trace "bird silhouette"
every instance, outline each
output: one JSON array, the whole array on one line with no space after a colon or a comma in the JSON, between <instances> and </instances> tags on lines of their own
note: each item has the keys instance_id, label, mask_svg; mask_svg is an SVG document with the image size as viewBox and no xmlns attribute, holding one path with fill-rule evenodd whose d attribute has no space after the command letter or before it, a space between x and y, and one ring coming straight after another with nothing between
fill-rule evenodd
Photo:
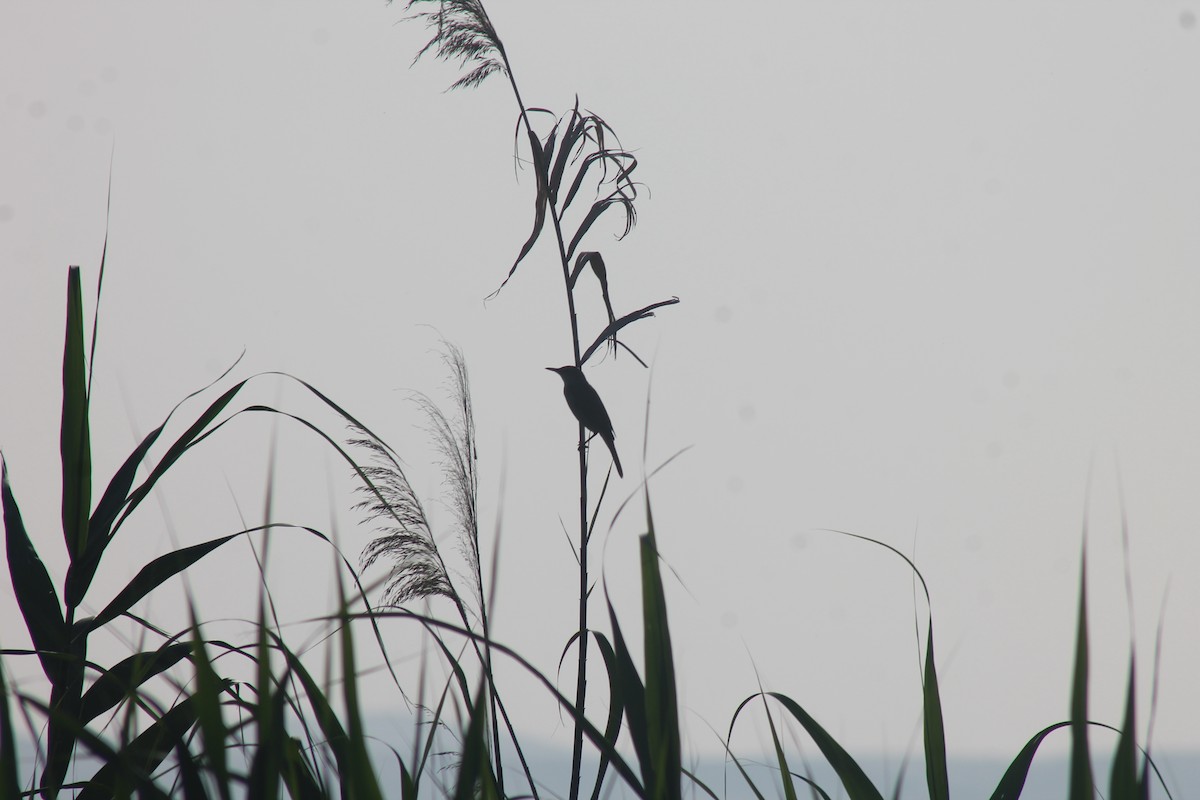
<instances>
[{"instance_id":1,"label":"bird silhouette","mask_svg":"<svg viewBox=\"0 0 1200 800\"><path fill-rule=\"evenodd\" d=\"M564 382L564 396L570 409L576 418L583 426L602 438L610 451L619 477L623 477L622 467L614 443L615 436L610 418L601 399L579 368L571 365L561 367L546 367L547 370L557 373Z\"/></svg>"}]
</instances>

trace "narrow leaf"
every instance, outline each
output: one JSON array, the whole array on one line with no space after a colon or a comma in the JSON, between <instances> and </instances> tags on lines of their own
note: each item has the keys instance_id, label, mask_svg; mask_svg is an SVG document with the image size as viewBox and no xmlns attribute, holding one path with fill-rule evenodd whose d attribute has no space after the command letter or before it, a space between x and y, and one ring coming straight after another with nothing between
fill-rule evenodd
<instances>
[{"instance_id":1,"label":"narrow leaf","mask_svg":"<svg viewBox=\"0 0 1200 800\"><path fill-rule=\"evenodd\" d=\"M863 771L844 748L826 731L800 706L787 696L774 692L767 693L778 700L801 725L817 745L842 782L850 800L883 800L882 796Z\"/></svg>"},{"instance_id":2,"label":"narrow leaf","mask_svg":"<svg viewBox=\"0 0 1200 800\"><path fill-rule=\"evenodd\" d=\"M65 653L68 648L68 636L57 593L46 569L29 539L7 475L7 464L0 461L0 483L6 539L6 551L10 576L15 596L31 640L36 650L44 672L52 685L60 682L64 662L53 653Z\"/></svg>"},{"instance_id":3,"label":"narrow leaf","mask_svg":"<svg viewBox=\"0 0 1200 800\"><path fill-rule=\"evenodd\" d=\"M134 695L148 680L170 668L191 653L192 644L185 642L170 643L155 651L143 652L128 657L101 674L82 696L80 711L80 722L86 724L115 706L123 699Z\"/></svg>"},{"instance_id":4,"label":"narrow leaf","mask_svg":"<svg viewBox=\"0 0 1200 800\"><path fill-rule=\"evenodd\" d=\"M1094 800L1094 781L1091 766L1088 735L1087 700L1088 674L1088 649L1086 599L1086 551L1081 559L1081 571L1078 618L1070 714L1071 736L1070 781L1069 800Z\"/></svg>"},{"instance_id":5,"label":"narrow leaf","mask_svg":"<svg viewBox=\"0 0 1200 800\"><path fill-rule=\"evenodd\" d=\"M1139 795L1138 790L1135 695L1136 691L1134 658L1131 652L1124 719L1116 752L1114 756L1111 770L1109 800L1136 800Z\"/></svg>"},{"instance_id":6,"label":"narrow leaf","mask_svg":"<svg viewBox=\"0 0 1200 800\"><path fill-rule=\"evenodd\" d=\"M930 800L950 800L944 724L934 657L933 623L930 618L926 647L923 694L924 737L927 784Z\"/></svg>"},{"instance_id":7,"label":"narrow leaf","mask_svg":"<svg viewBox=\"0 0 1200 800\"><path fill-rule=\"evenodd\" d=\"M89 622L89 629L94 630L123 614L144 597L171 577L183 571L212 551L244 533L240 532L206 542L176 550L155 559L143 567L130 583L126 585L101 613Z\"/></svg>"},{"instance_id":8,"label":"narrow leaf","mask_svg":"<svg viewBox=\"0 0 1200 800\"><path fill-rule=\"evenodd\" d=\"M60 446L62 474L62 524L68 554L73 561L86 545L90 507L91 472L90 441L88 422L87 376L80 274L79 267L69 267L68 279L67 317L63 361L63 389Z\"/></svg>"}]
</instances>

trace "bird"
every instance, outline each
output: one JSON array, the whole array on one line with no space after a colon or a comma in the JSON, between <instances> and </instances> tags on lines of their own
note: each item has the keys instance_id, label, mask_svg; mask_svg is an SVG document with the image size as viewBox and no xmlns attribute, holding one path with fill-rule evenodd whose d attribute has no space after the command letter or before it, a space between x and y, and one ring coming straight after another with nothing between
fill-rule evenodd
<instances>
[{"instance_id":1,"label":"bird","mask_svg":"<svg viewBox=\"0 0 1200 800\"><path fill-rule=\"evenodd\" d=\"M564 382L564 396L570 409L576 418L583 426L602 438L610 451L618 476L623 478L623 472L614 442L615 436L610 418L602 401L598 394L578 367L568 365L561 367L546 367L547 370L557 373Z\"/></svg>"}]
</instances>

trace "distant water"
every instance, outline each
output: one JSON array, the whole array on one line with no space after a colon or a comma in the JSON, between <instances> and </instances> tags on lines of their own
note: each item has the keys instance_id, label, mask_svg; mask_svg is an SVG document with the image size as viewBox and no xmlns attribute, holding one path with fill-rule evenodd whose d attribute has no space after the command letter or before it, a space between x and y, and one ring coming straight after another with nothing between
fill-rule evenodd
<instances>
[{"instance_id":1,"label":"distant water","mask_svg":"<svg viewBox=\"0 0 1200 800\"><path fill-rule=\"evenodd\" d=\"M411 727L387 716L366 720L373 739L371 752L387 797L399 797L400 774L395 753L409 761L411 742L403 741ZM927 798L923 761L915 760L906 764L897 793L897 785L902 767L902 757L865 756L856 760L886 799ZM951 756L949 763L950 796L970 800L988 800L1012 759ZM570 751L528 739L523 743L529 768L539 784L539 793L544 800L567 797ZM1200 749L1153 754L1173 800L1200 800ZM1047 752L1036 757L1019 800L1063 800L1067 795L1068 757ZM685 761L685 766L723 800L757 800L736 768L718 756L699 761ZM443 754L433 756L421 797L449 796L456 765L452 761L454 743L448 738L436 750ZM807 765L789 751L788 758L793 771L808 775L835 800L846 797L833 771L825 764L815 746L806 748ZM782 798L777 778L765 759L742 762L767 800ZM525 796L528 791L521 767L515 756L506 760L506 784L510 796ZM23 737L18 743L22 785L29 784L33 762L30 742ZM1093 766L1099 798L1108 796L1109 760L1095 759ZM685 797L706 800L709 796L695 785L685 785ZM1152 800L1168 800L1161 784L1153 783ZM603 798L631 797L616 785ZM76 777L89 773L88 758L77 763ZM800 798L813 797L798 780L797 788ZM431 791L428 783L444 784L445 792ZM590 758L590 772L594 775L595 759Z\"/></svg>"}]
</instances>

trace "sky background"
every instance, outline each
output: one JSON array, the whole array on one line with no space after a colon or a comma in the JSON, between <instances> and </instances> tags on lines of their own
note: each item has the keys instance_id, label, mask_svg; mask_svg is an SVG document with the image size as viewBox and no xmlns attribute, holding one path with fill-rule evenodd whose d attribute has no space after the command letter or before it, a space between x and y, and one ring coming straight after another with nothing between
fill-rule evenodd
<instances>
[{"instance_id":1,"label":"sky background","mask_svg":"<svg viewBox=\"0 0 1200 800\"><path fill-rule=\"evenodd\" d=\"M1132 634L1145 730L1157 624L1164 625L1155 747L1196 750L1200 694L1200 549L1195 505L1200 478L1200 147L1200 31L1189 3L793 3L762 6L529 1L490 7L527 103L566 112L575 100L605 118L639 159L639 227L623 242L602 222L586 247L603 251L618 314L676 295L682 300L624 336L652 369L621 356L588 369L613 418L626 475L606 507L594 551L616 608L631 624L637 612L636 537L645 527L638 502L609 522L641 477L689 447L649 482L660 548L671 569L670 609L692 749L714 753L736 704L762 684L791 695L852 750L903 752L920 721L915 618L925 619L904 564L880 549L824 531L833 528L874 537L914 556L930 586L950 750L1012 757L1036 730L1066 717L1083 528L1087 519L1093 717L1119 724ZM58 524L58 410L66 265L82 264L90 313L103 237L111 155L109 245L91 414L97 474L107 475L172 406L245 354L235 375L282 369L312 382L377 431L405 456L418 491L436 499L440 482L410 391L441 391L440 337L465 351L475 396L486 542L501 511L495 633L551 674L574 625L576 571L564 533L576 519L575 429L550 366L572 358L556 255L547 238L489 303L531 227L534 184L513 162L515 104L502 78L473 91L443 92L459 72L430 59L409 67L426 34L395 5L359 3L3 4L0 13L0 442L25 519L56 578L66 571ZM153 555L261 522L274 423L243 417L187 462L125 535L92 600L97 607ZM371 535L355 524L345 467L296 426L278 425L275 516L336 532L352 560ZM287 618L305 620L331 608L330 550L296 535L274 539L269 582ZM254 596L254 560L240 543L189 578L207 617L245 617ZM507 675L531 735L566 744L570 731L524 676ZM263 378L248 396L336 424L284 381ZM10 591L0 592L0 641L18 647L24 635ZM147 613L185 621L181 586L151 598ZM1121 512L1128 516L1133 613L1124 588ZM587 295L585 342L603 327L596 295ZM417 631L387 631L398 652L415 653ZM432 498L429 508L443 528L450 515ZM752 726L734 740L757 747Z\"/></svg>"}]
</instances>

